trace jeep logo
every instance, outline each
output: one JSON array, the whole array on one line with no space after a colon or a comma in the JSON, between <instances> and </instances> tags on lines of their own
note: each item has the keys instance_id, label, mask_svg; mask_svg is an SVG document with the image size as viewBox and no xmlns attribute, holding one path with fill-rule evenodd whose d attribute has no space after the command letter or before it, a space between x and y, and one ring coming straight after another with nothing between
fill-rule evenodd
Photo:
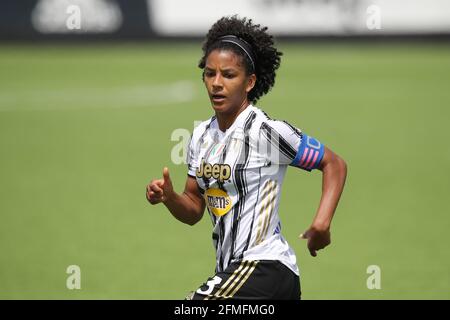
<instances>
[{"instance_id":1,"label":"jeep logo","mask_svg":"<svg viewBox=\"0 0 450 320\"><path fill-rule=\"evenodd\" d=\"M205 178L210 179L211 177L217 180L222 183L226 180L230 178L231 174L231 169L229 165L220 164L216 164L212 165L203 161L202 162L197 171L196 172L196 176L199 178Z\"/></svg>"}]
</instances>

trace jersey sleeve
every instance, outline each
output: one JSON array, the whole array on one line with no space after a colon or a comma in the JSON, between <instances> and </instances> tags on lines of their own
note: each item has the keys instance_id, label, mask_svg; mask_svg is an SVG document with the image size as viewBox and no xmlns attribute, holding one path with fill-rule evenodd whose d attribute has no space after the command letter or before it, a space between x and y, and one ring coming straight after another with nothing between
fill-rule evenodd
<instances>
[{"instance_id":1,"label":"jersey sleeve","mask_svg":"<svg viewBox=\"0 0 450 320\"><path fill-rule=\"evenodd\" d=\"M200 159L199 158L200 149L200 145L203 141L204 135L210 124L213 118L210 119L201 123L196 127L194 129L189 141L187 149L186 158L186 162L188 169L188 175L192 177L196 177L196 172L199 166Z\"/></svg>"},{"instance_id":2,"label":"jersey sleeve","mask_svg":"<svg viewBox=\"0 0 450 320\"><path fill-rule=\"evenodd\" d=\"M285 121L273 120L269 120L262 123L260 131L261 138L269 146L267 149L268 160L272 163L276 163L282 165L291 165L309 171L317 168L322 160L324 152L324 146L316 139L307 135L297 128Z\"/></svg>"},{"instance_id":3,"label":"jersey sleeve","mask_svg":"<svg viewBox=\"0 0 450 320\"><path fill-rule=\"evenodd\" d=\"M188 168L188 172L187 174L192 177L195 177L195 173L198 167L198 165L196 153L196 149L195 147L196 143L194 140L194 134L192 134L189 141L187 150L186 163Z\"/></svg>"}]
</instances>

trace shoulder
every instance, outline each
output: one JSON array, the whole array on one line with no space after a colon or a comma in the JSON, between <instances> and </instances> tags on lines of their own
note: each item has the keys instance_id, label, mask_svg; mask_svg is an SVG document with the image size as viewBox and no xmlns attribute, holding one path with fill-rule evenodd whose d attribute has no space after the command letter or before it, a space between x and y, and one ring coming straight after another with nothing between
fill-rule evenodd
<instances>
[{"instance_id":1,"label":"shoulder","mask_svg":"<svg viewBox=\"0 0 450 320\"><path fill-rule=\"evenodd\" d=\"M257 126L258 130L262 133L268 133L266 132L278 134L283 136L290 135L294 135L299 137L303 136L301 130L287 121L285 120L279 120L271 118L268 114L261 109L257 108L256 113L257 111L257 120L258 124Z\"/></svg>"},{"instance_id":2,"label":"shoulder","mask_svg":"<svg viewBox=\"0 0 450 320\"><path fill-rule=\"evenodd\" d=\"M203 135L209 128L216 118L217 117L213 116L212 117L206 120L201 122L194 128L191 138L192 140L196 140L200 139Z\"/></svg>"}]
</instances>

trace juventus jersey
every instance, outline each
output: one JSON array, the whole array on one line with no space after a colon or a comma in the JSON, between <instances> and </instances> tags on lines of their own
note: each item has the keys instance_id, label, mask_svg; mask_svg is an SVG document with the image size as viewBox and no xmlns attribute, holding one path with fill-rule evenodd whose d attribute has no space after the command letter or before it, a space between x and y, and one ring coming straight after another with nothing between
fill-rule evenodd
<instances>
[{"instance_id":1,"label":"juventus jersey","mask_svg":"<svg viewBox=\"0 0 450 320\"><path fill-rule=\"evenodd\" d=\"M204 197L213 226L212 239L216 254L216 272L222 271L232 262L243 260L278 260L299 276L295 254L281 234L281 224L278 212L284 176L288 165L295 166L308 171L317 168L324 154L324 146L318 141L308 136L287 122L270 119L265 112L254 106L250 105L240 113L232 125L224 133L220 130L215 116L197 126L194 130L189 144L187 160L189 176L195 177L200 191Z\"/></svg>"}]
</instances>

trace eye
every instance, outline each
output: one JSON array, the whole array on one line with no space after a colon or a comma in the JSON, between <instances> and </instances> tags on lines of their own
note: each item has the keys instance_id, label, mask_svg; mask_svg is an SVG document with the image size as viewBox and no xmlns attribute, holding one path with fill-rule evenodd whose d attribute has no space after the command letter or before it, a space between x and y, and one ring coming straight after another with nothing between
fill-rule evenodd
<instances>
[{"instance_id":1,"label":"eye","mask_svg":"<svg viewBox=\"0 0 450 320\"><path fill-rule=\"evenodd\" d=\"M215 72L211 70L205 70L204 73L205 77L213 77L215 74Z\"/></svg>"},{"instance_id":2,"label":"eye","mask_svg":"<svg viewBox=\"0 0 450 320\"><path fill-rule=\"evenodd\" d=\"M222 75L226 78L231 79L235 77L235 75L231 73L225 73Z\"/></svg>"}]
</instances>

